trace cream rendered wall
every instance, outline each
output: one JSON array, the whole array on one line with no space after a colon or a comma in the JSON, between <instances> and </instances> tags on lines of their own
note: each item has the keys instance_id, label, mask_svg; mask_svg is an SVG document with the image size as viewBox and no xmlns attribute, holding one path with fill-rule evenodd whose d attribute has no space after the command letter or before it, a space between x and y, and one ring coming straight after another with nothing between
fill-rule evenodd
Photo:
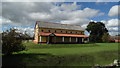
<instances>
[{"instance_id":1,"label":"cream rendered wall","mask_svg":"<svg viewBox=\"0 0 120 68\"><path fill-rule=\"evenodd\" d=\"M39 41L39 29L38 24L36 24L35 29L35 38L34 36L35 41Z\"/></svg>"},{"instance_id":2,"label":"cream rendered wall","mask_svg":"<svg viewBox=\"0 0 120 68\"><path fill-rule=\"evenodd\" d=\"M85 32L83 31L71 30L61 29L57 29L45 28L40 28L40 33L43 29L43 32L49 32L49 29L51 33L55 33L56 30L56 33L65 33L67 32L69 34L83 34ZM62 31L63 32L61 32L61 31Z\"/></svg>"}]
</instances>

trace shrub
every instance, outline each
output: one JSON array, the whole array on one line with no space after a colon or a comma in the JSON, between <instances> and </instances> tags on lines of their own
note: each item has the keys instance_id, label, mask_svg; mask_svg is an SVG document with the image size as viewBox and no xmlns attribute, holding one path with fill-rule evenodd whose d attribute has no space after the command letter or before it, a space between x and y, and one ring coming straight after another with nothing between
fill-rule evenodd
<instances>
[{"instance_id":1,"label":"shrub","mask_svg":"<svg viewBox=\"0 0 120 68\"><path fill-rule=\"evenodd\" d=\"M5 55L9 55L13 53L14 52L18 52L24 50L25 50L25 46L23 46L21 37L21 33L16 32L16 29L12 29L11 27L11 29L6 31L2 33L2 53Z\"/></svg>"}]
</instances>

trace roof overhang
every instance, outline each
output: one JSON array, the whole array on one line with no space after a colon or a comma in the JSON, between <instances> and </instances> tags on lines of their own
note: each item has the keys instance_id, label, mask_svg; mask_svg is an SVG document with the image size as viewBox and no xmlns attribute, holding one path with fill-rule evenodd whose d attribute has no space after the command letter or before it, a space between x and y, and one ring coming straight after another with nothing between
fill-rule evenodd
<instances>
[{"instance_id":1,"label":"roof overhang","mask_svg":"<svg viewBox=\"0 0 120 68\"><path fill-rule=\"evenodd\" d=\"M51 36L56 35L54 36L59 36L72 37L90 37L88 35L84 35L74 34L69 34L57 33L50 33L40 32L39 35L42 36Z\"/></svg>"}]
</instances>

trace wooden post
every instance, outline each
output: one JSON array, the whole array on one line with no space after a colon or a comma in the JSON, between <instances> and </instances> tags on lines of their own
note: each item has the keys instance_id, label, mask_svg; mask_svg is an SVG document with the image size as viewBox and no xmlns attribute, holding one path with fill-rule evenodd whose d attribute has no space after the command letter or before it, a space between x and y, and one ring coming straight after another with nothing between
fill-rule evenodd
<instances>
[{"instance_id":1,"label":"wooden post","mask_svg":"<svg viewBox=\"0 0 120 68\"><path fill-rule=\"evenodd\" d=\"M71 43L71 36L69 39Z\"/></svg>"},{"instance_id":2,"label":"wooden post","mask_svg":"<svg viewBox=\"0 0 120 68\"><path fill-rule=\"evenodd\" d=\"M78 39L76 36L76 41L77 43Z\"/></svg>"},{"instance_id":3,"label":"wooden post","mask_svg":"<svg viewBox=\"0 0 120 68\"><path fill-rule=\"evenodd\" d=\"M50 42L50 36L48 36L48 39L47 44L51 43Z\"/></svg>"},{"instance_id":4,"label":"wooden post","mask_svg":"<svg viewBox=\"0 0 120 68\"><path fill-rule=\"evenodd\" d=\"M40 35L40 43L42 41L42 37Z\"/></svg>"},{"instance_id":5,"label":"wooden post","mask_svg":"<svg viewBox=\"0 0 120 68\"><path fill-rule=\"evenodd\" d=\"M89 43L89 36L87 40L88 40Z\"/></svg>"},{"instance_id":6,"label":"wooden post","mask_svg":"<svg viewBox=\"0 0 120 68\"><path fill-rule=\"evenodd\" d=\"M64 37L62 37L62 42L64 42Z\"/></svg>"},{"instance_id":7,"label":"wooden post","mask_svg":"<svg viewBox=\"0 0 120 68\"><path fill-rule=\"evenodd\" d=\"M84 42L84 36L82 39L82 42Z\"/></svg>"}]
</instances>

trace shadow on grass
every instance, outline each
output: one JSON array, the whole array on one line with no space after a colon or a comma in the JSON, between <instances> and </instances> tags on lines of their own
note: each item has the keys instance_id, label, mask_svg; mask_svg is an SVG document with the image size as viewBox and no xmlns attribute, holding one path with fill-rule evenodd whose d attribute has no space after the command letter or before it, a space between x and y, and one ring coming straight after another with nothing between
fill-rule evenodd
<instances>
[{"instance_id":1,"label":"shadow on grass","mask_svg":"<svg viewBox=\"0 0 120 68\"><path fill-rule=\"evenodd\" d=\"M8 66L6 67L11 67L11 66L19 68L27 68L34 67L49 66L94 66L96 64L106 64L106 63L108 64L112 62L117 56L117 55L116 51L103 51L105 52L100 52L93 54L88 54L72 55L67 55L61 56L53 55L48 53L44 53L32 54L31 53L27 54L15 54L7 56L3 56L2 64L4 64L1 66L5 67ZM106 62L107 61L109 62Z\"/></svg>"},{"instance_id":2,"label":"shadow on grass","mask_svg":"<svg viewBox=\"0 0 120 68\"><path fill-rule=\"evenodd\" d=\"M12 67L16 67L23 68L27 66L28 65L33 65L33 64L45 61L45 60L41 58L43 58L51 56L52 56L54 55L43 53L39 53L41 54L15 54L9 55L5 56L7 55L2 56L2 67L7 67L5 66L10 67L11 66Z\"/></svg>"},{"instance_id":3,"label":"shadow on grass","mask_svg":"<svg viewBox=\"0 0 120 68\"><path fill-rule=\"evenodd\" d=\"M2 65L3 67L7 67L5 66L10 67L15 67L24 68L28 68L32 66L39 66L37 67L42 66L78 66L83 65L87 63L89 64L90 61L90 66L91 65L93 65L91 63L94 63L92 62L93 60L93 56L85 55L77 55L73 56L75 55L71 56L72 55L68 56L69 55L65 56L57 56L49 54L43 53L39 54L15 54L7 56L3 56Z\"/></svg>"}]
</instances>

